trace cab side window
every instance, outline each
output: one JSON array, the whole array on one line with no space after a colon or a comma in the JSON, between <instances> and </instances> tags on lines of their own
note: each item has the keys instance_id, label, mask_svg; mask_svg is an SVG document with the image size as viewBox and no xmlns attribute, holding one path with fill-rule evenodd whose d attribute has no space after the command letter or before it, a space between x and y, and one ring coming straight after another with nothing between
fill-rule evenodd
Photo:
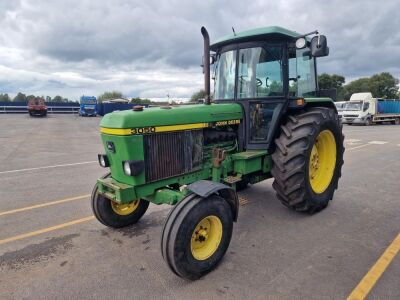
<instances>
[{"instance_id":1,"label":"cab side window","mask_svg":"<svg viewBox=\"0 0 400 300\"><path fill-rule=\"evenodd\" d=\"M301 49L289 49L289 95L301 97L314 96L316 91L316 83L314 59L311 55L308 47Z\"/></svg>"}]
</instances>

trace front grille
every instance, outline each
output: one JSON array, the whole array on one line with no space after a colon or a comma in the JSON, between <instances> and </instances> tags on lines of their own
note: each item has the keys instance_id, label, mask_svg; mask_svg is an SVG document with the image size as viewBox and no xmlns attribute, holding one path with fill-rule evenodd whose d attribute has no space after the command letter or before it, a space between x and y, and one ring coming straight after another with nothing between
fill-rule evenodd
<instances>
[{"instance_id":1,"label":"front grille","mask_svg":"<svg viewBox=\"0 0 400 300\"><path fill-rule=\"evenodd\" d=\"M203 130L194 130L190 131L184 131L144 135L145 164L146 183L170 177L176 176L196 170L201 166L203 149Z\"/></svg>"}]
</instances>

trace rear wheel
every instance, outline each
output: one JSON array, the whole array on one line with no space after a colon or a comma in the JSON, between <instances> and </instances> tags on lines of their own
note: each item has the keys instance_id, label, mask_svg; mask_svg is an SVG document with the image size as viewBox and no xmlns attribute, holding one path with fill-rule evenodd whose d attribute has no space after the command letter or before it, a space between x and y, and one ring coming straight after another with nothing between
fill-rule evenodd
<instances>
[{"instance_id":1,"label":"rear wheel","mask_svg":"<svg viewBox=\"0 0 400 300\"><path fill-rule=\"evenodd\" d=\"M288 117L287 123L281 126L282 131L279 138L275 140L277 150L271 155L274 163L271 172L275 179L273 185L278 197L283 204L298 211L317 212L325 208L333 197L334 192L337 187L341 172L344 151L342 129L338 116L331 108L312 108L306 112Z\"/></svg>"},{"instance_id":2,"label":"rear wheel","mask_svg":"<svg viewBox=\"0 0 400 300\"><path fill-rule=\"evenodd\" d=\"M114 228L120 228L128 226L137 223L147 210L149 205L148 201L141 199L136 200L128 204L121 204L114 202L109 199L98 193L97 184L93 190L91 199L92 209L93 212L98 221L99 221L104 225ZM110 174L107 174L101 178L106 178L110 176Z\"/></svg>"},{"instance_id":3,"label":"rear wheel","mask_svg":"<svg viewBox=\"0 0 400 300\"><path fill-rule=\"evenodd\" d=\"M229 245L232 235L233 221L232 212L227 201L220 197L215 195L205 199L195 195L190 195L175 206L171 211L167 219L163 229L161 242L162 254L164 259L171 270L178 276L191 280L197 279L214 269L218 264L224 255Z\"/></svg>"}]
</instances>

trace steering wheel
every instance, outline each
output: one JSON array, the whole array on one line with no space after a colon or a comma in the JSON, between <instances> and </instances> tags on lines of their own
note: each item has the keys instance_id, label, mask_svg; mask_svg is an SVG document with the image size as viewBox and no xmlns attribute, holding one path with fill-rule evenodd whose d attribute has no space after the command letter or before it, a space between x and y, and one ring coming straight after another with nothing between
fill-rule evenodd
<instances>
[{"instance_id":1,"label":"steering wheel","mask_svg":"<svg viewBox=\"0 0 400 300\"><path fill-rule=\"evenodd\" d=\"M256 78L256 83L257 87L263 86L262 85L262 80L258 78Z\"/></svg>"}]
</instances>

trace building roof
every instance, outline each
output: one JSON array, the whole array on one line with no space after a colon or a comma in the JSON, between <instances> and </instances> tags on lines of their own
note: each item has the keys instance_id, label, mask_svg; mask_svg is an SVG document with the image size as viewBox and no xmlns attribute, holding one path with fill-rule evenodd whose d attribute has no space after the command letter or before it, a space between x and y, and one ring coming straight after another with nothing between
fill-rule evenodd
<instances>
[{"instance_id":1,"label":"building roof","mask_svg":"<svg viewBox=\"0 0 400 300\"><path fill-rule=\"evenodd\" d=\"M240 42L253 39L258 37L269 36L279 36L285 38L291 39L296 38L302 35L298 33L278 26L268 26L270 27L265 27L253 29L233 34L228 35L221 38L211 45L211 50L215 50L221 46L232 43L236 42Z\"/></svg>"}]
</instances>

